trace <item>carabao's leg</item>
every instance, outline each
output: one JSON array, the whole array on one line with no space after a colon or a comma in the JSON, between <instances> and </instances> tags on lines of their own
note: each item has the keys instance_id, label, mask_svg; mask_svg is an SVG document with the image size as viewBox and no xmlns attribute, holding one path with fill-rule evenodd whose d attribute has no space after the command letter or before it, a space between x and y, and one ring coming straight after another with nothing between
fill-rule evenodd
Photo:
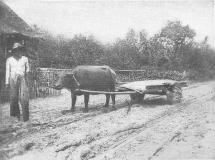
<instances>
[{"instance_id":1,"label":"carabao's leg","mask_svg":"<svg viewBox=\"0 0 215 160\"><path fill-rule=\"evenodd\" d=\"M74 112L75 111L75 107L77 96L73 93L71 91L71 96L72 102L71 111Z\"/></svg>"},{"instance_id":2,"label":"carabao's leg","mask_svg":"<svg viewBox=\"0 0 215 160\"><path fill-rule=\"evenodd\" d=\"M113 104L112 107L113 109L117 109L115 107L115 94L111 94L112 104Z\"/></svg>"},{"instance_id":3,"label":"carabao's leg","mask_svg":"<svg viewBox=\"0 0 215 160\"><path fill-rule=\"evenodd\" d=\"M109 107L110 94L106 94L106 100L105 107Z\"/></svg>"},{"instance_id":4,"label":"carabao's leg","mask_svg":"<svg viewBox=\"0 0 215 160\"><path fill-rule=\"evenodd\" d=\"M86 93L84 95L85 108L85 112L88 112L88 105L89 99L89 95L90 94Z\"/></svg>"},{"instance_id":5,"label":"carabao's leg","mask_svg":"<svg viewBox=\"0 0 215 160\"><path fill-rule=\"evenodd\" d=\"M20 86L20 103L22 107L22 111L23 119L24 122L29 120L29 91L27 83L24 77L19 81L21 81Z\"/></svg>"},{"instance_id":6,"label":"carabao's leg","mask_svg":"<svg viewBox=\"0 0 215 160\"><path fill-rule=\"evenodd\" d=\"M20 118L20 112L18 100L19 94L19 85L17 81L18 80L14 81L12 78L10 81L10 116L17 117L19 120Z\"/></svg>"}]
</instances>

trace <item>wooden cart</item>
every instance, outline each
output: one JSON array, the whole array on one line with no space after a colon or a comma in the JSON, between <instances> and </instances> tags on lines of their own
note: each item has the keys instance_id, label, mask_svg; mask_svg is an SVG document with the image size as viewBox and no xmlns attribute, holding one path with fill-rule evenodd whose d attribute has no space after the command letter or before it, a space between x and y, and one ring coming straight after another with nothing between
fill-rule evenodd
<instances>
[{"instance_id":1,"label":"wooden cart","mask_svg":"<svg viewBox=\"0 0 215 160\"><path fill-rule=\"evenodd\" d=\"M143 81L125 82L121 82L116 88L115 92L95 91L88 90L84 90L80 89L75 91L78 92L83 92L93 94L117 94L115 95L124 94L129 94L131 98L131 102L134 103L140 103L143 101L144 97L146 94L159 95L165 95L167 96L167 100L170 104L177 103L181 102L182 96L182 87L186 87L187 85L187 83L183 81L179 81L169 80L163 79L165 80L149 80Z\"/></svg>"}]
</instances>

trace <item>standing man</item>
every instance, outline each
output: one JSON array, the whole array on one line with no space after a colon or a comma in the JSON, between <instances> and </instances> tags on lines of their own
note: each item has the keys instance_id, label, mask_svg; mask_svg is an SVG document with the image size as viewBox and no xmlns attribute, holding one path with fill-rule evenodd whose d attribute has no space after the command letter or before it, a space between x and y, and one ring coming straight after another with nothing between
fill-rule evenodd
<instances>
[{"instance_id":1,"label":"standing man","mask_svg":"<svg viewBox=\"0 0 215 160\"><path fill-rule=\"evenodd\" d=\"M29 100L28 83L27 79L29 70L29 65L28 58L24 56L23 57L23 52L22 50L23 46L19 43L14 43L12 50L12 56L7 59L6 64L6 80L5 82L7 87L10 87L10 116L17 117L20 121L20 115L19 100L20 98L20 102L22 109L23 121L28 121L29 119Z\"/></svg>"}]
</instances>

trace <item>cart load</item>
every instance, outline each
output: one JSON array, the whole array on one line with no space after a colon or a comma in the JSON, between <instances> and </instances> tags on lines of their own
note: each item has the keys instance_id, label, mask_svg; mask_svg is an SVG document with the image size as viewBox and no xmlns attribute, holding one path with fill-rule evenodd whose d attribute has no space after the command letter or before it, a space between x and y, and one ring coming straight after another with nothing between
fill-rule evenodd
<instances>
[{"instance_id":1,"label":"cart load","mask_svg":"<svg viewBox=\"0 0 215 160\"><path fill-rule=\"evenodd\" d=\"M167 101L172 104L173 103L177 103L181 101L182 97L182 87L188 86L186 85L188 84L184 81L177 81L165 79L161 80L153 80L137 81L125 83L121 85L118 87L118 91L122 92L122 91L126 92L133 91L136 93L130 94L131 100L133 102L138 103L142 101L146 93L147 94L162 95L166 95L167 97Z\"/></svg>"}]
</instances>

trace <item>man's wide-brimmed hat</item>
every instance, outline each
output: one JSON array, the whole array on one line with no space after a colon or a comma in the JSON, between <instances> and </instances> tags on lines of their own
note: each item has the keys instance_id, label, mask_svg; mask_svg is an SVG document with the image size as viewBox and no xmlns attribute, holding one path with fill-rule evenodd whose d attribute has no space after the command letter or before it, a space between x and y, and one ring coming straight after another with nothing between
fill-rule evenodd
<instances>
[{"instance_id":1,"label":"man's wide-brimmed hat","mask_svg":"<svg viewBox=\"0 0 215 160\"><path fill-rule=\"evenodd\" d=\"M14 43L13 48L12 46L12 50L16 50L16 49L24 47L19 43Z\"/></svg>"}]
</instances>

